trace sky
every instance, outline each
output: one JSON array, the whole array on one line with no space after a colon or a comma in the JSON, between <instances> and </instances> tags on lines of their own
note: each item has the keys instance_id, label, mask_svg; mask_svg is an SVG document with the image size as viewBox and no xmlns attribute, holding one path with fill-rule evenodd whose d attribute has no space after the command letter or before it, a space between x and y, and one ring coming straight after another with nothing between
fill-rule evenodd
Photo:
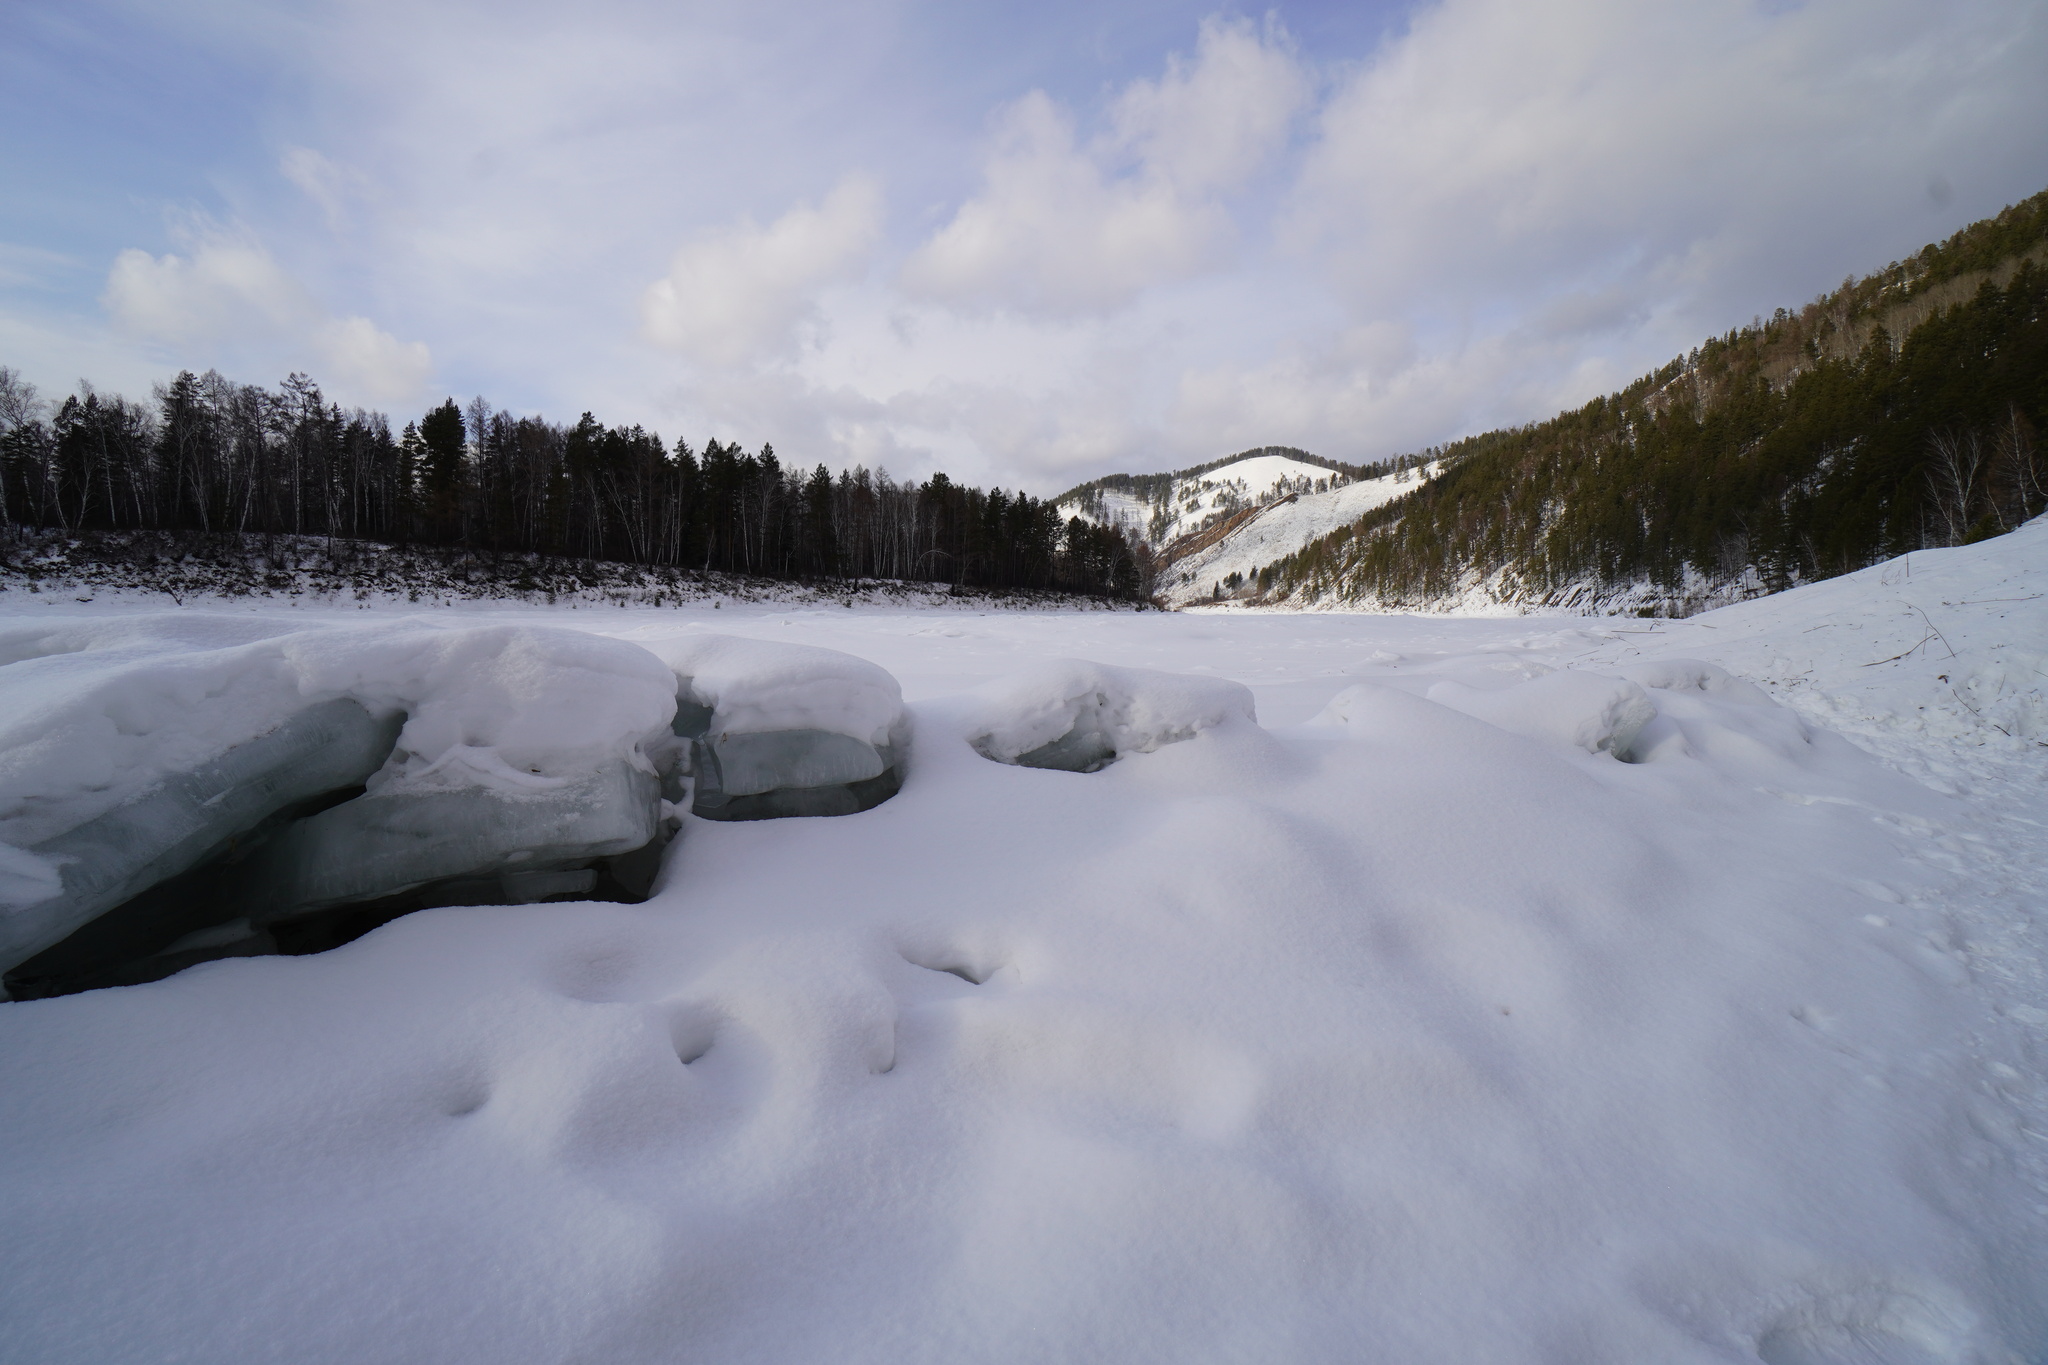
<instances>
[{"instance_id":1,"label":"sky","mask_svg":"<svg viewBox=\"0 0 2048 1365\"><path fill-rule=\"evenodd\" d=\"M572 422L580 412L682 438L772 442L783 459L1052 492L1104 472L1167 470L1266 443L1364 462L1554 413L1616 388L1712 335L1805 300L2048 186L2048 9L2034 0L1455 0L1285 4L1258 10L1152 0L1006 5L909 0L716 3L141 3L11 0L0 37L0 359L54 397L85 381L138 398L182 367L270 384L303 370L336 401L413 417L447 396Z\"/></svg>"}]
</instances>

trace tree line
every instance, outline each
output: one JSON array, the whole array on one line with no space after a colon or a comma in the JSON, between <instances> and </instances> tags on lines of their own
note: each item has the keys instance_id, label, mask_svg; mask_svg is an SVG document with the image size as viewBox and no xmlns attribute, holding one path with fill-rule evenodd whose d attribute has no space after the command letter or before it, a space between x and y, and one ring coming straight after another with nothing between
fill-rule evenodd
<instances>
[{"instance_id":1,"label":"tree line","mask_svg":"<svg viewBox=\"0 0 2048 1365\"><path fill-rule=\"evenodd\" d=\"M1689 584L1748 582L1768 590L1847 572L1916 549L1964 543L2009 530L2048 507L2048 460L2038 446L2048 407L2048 199L2042 193L1866 279L1853 279L1795 313L1785 310L1709 341L1624 390L1542 423L1488 433L1443 448L1444 471L1421 488L1261 571L1249 592L1421 604L1491 578L1513 595L1538 598L1590 583L1605 588L1647 583L1680 596Z\"/></svg>"},{"instance_id":2,"label":"tree line","mask_svg":"<svg viewBox=\"0 0 2048 1365\"><path fill-rule=\"evenodd\" d=\"M860 467L840 472L783 463L768 443L753 451L714 439L697 449L634 426L606 426L587 412L572 426L450 399L395 432L386 414L330 403L313 380L296 372L275 389L187 371L155 387L149 405L82 385L52 409L17 373L0 367L0 523L64 530L156 530L321 536L606 560L792 579L887 578L986 588L1032 588L1141 599L1151 591L1151 552L1112 527L1093 525L1027 493L961 486L939 472L919 484Z\"/></svg>"}]
</instances>

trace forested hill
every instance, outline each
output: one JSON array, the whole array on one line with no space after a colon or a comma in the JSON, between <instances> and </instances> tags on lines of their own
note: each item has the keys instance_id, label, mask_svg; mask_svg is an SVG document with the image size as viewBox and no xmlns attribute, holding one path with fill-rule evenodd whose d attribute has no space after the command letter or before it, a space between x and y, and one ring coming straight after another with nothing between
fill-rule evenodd
<instances>
[{"instance_id":1,"label":"forested hill","mask_svg":"<svg viewBox=\"0 0 2048 1365\"><path fill-rule=\"evenodd\" d=\"M997 589L1046 589L1142 600L1150 590L1149 550L1116 529L1065 516L1052 501L954 484L941 472L918 484L859 467L839 474L782 462L769 444L748 452L735 443L668 444L638 426L607 426L586 412L573 426L494 410L480 398L462 409L451 399L396 432L384 413L340 409L305 375L293 375L275 390L187 371L158 386L147 404L85 387L52 408L12 371L0 367L0 524L67 532L253 533L343 538L403 546L450 547L486 555L536 555L785 579L893 579Z\"/></svg>"},{"instance_id":2,"label":"forested hill","mask_svg":"<svg viewBox=\"0 0 2048 1365\"><path fill-rule=\"evenodd\" d=\"M1441 475L1257 574L1256 592L1263 601L1425 607L1463 599L1678 612L1842 573L1919 548L1955 544L2004 532L2048 506L2048 462L2037 444L2048 420L2048 191L1881 271L1707 343L1622 390L1540 424L1488 433L1447 446Z\"/></svg>"}]
</instances>

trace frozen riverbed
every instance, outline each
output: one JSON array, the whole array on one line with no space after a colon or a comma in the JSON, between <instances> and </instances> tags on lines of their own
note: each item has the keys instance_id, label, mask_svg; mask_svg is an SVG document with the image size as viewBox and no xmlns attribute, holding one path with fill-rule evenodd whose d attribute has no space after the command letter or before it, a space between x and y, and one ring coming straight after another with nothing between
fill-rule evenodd
<instances>
[{"instance_id":1,"label":"frozen riverbed","mask_svg":"<svg viewBox=\"0 0 2048 1365\"><path fill-rule=\"evenodd\" d=\"M152 984L0 1007L0 1357L32 1361L787 1361L2023 1362L2048 1352L2048 746L2048 524L1678 623L1288 615L452 608L417 615L427 629L540 624L640 644L662 659L708 631L843 650L892 673L911 713L901 792L859 815L735 824L686 817L649 901L428 909L324 955L217 961ZM1243 683L1257 705L1086 774L993 763L974 747L991 703L1059 657ZM400 617L401 612L216 608L175 614L178 638L243 643ZM13 597L0 628L128 631L142 603L49 604Z\"/></svg>"}]
</instances>

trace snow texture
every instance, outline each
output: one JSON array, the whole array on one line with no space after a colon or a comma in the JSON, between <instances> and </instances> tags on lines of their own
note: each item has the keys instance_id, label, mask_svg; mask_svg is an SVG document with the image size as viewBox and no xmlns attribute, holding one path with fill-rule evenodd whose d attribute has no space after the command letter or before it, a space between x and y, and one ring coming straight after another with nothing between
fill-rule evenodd
<instances>
[{"instance_id":1,"label":"snow texture","mask_svg":"<svg viewBox=\"0 0 2048 1365\"><path fill-rule=\"evenodd\" d=\"M1480 689L1451 679L1434 684L1427 693L1429 699L1528 738L1571 746L1588 753L1607 753L1625 760L1638 734L1658 714L1642 687L1633 682L1571 668L1501 689Z\"/></svg>"},{"instance_id":2,"label":"snow texture","mask_svg":"<svg viewBox=\"0 0 2048 1365\"><path fill-rule=\"evenodd\" d=\"M476 734L515 771L528 752L625 754L670 723L677 653L706 631L851 652L900 679L912 725L901 793L849 819L685 824L649 901L427 909L323 955L215 961L149 985L0 1005L0 1355L27 1361L1163 1362L2006 1365L2048 1358L2048 750L2048 523L1677 622L1292 614L977 615L820 607L443 614L356 636L363 613L307 609L125 617L121 602L10 607L4 663L6 838L24 851L334 696L409 714L400 745L427 766L462 740L459 727L416 735L415 691L341 680L400 676L396 639L504 685L515 639L586 669L562 735ZM1257 705L1084 778L985 760L971 736L1045 742L1075 718L1020 681L1067 655L1244 686ZM1654 708L1620 762L1580 738L1625 681ZM35 745L46 729L91 760L73 777ZM1432 699L1485 697L1495 720Z\"/></svg>"},{"instance_id":3,"label":"snow texture","mask_svg":"<svg viewBox=\"0 0 2048 1365\"><path fill-rule=\"evenodd\" d=\"M656 654L673 670L688 701L710 710L705 727L714 734L814 730L843 735L877 746L891 743L904 723L902 692L895 678L877 665L853 655L809 645L706 634L650 644Z\"/></svg>"}]
</instances>

